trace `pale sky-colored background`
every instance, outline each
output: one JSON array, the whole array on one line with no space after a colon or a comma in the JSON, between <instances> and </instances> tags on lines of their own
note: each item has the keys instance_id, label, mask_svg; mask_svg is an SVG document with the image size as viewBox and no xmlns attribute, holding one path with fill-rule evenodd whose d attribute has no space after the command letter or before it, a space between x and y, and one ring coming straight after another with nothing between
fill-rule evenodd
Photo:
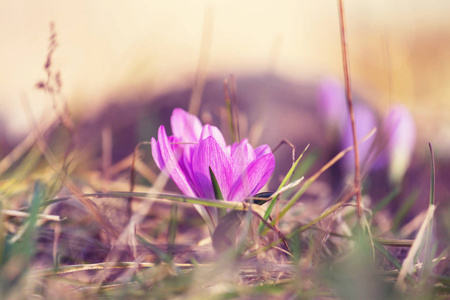
<instances>
[{"instance_id":1,"label":"pale sky-colored background","mask_svg":"<svg viewBox=\"0 0 450 300\"><path fill-rule=\"evenodd\" d=\"M29 127L20 101L25 97L30 101L37 115L47 113L51 102L32 86L44 77L43 66L47 52L50 21L55 23L59 44L54 57L55 67L62 71L63 93L76 111L89 111L97 109L111 95L149 89L153 93L160 93L174 87L191 83L199 57L205 12L209 9L213 25L208 27L212 35L207 74L224 77L233 72L239 77L248 74L261 74L269 70L294 80L316 80L326 76L342 77L342 68L337 5L337 0L307 1L292 0L280 1L215 1L207 0L185 1L110 1L5 0L0 2L0 116L7 119L6 129L15 133L24 132ZM450 142L450 83L450 1L442 0L384 0L372 1L347 0L345 6L353 85L369 98L380 110L386 110L392 102L400 101L409 106L420 120L424 131Z\"/></svg>"}]
</instances>

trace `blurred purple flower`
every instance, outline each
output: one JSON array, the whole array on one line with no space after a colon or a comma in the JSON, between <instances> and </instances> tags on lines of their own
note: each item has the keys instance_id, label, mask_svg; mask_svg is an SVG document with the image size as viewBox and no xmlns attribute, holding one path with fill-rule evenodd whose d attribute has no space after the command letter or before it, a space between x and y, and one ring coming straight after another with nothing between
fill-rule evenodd
<instances>
[{"instance_id":1,"label":"blurred purple flower","mask_svg":"<svg viewBox=\"0 0 450 300\"><path fill-rule=\"evenodd\" d=\"M344 90L340 83L335 78L328 78L321 81L318 88L317 102L317 106L320 115L324 117L324 121L326 126L326 130L333 136L341 135L348 119L347 117L348 113Z\"/></svg>"},{"instance_id":2,"label":"blurred purple flower","mask_svg":"<svg viewBox=\"0 0 450 300\"><path fill-rule=\"evenodd\" d=\"M414 120L408 109L404 105L397 104L391 108L384 124L385 132L389 138L387 150L389 157L389 172L390 180L395 183L401 182L410 163L414 148L416 139L416 130Z\"/></svg>"},{"instance_id":3,"label":"blurred purple flower","mask_svg":"<svg viewBox=\"0 0 450 300\"><path fill-rule=\"evenodd\" d=\"M410 113L407 108L401 105L395 105L391 109L387 117L384 122L384 129L382 133L387 139L387 148L376 157L370 156L378 154L372 149L374 145L372 141L367 141L359 145L360 155L360 161L363 162L372 160L371 170L377 169L385 167L389 164L389 175L391 182L398 183L402 180L410 163L414 147L416 136L416 131L414 121ZM339 139L339 143L341 147L345 148L353 144L352 130L346 102L344 89L339 82L331 78L322 81L318 88L317 106L320 114L324 116L325 127L328 132L332 136L332 140ZM354 113L358 141L362 138L378 125L376 114L369 106L359 102L354 102ZM342 159L343 163L344 172L353 172L354 166L354 159L352 155L347 155Z\"/></svg>"},{"instance_id":4,"label":"blurred purple flower","mask_svg":"<svg viewBox=\"0 0 450 300\"><path fill-rule=\"evenodd\" d=\"M161 125L158 131L158 140L151 139L153 157L158 167L169 176L186 196L214 199L215 195L209 169L214 173L225 201L243 201L245 197L253 196L266 184L275 167L275 160L269 146L263 145L253 149L246 139L232 145L227 145L222 134L218 128L210 125L202 125L198 118L177 107L173 112L171 118L171 124L173 135L168 137L165 128ZM204 218L204 214L199 210Z\"/></svg>"},{"instance_id":5,"label":"blurred purple flower","mask_svg":"<svg viewBox=\"0 0 450 300\"><path fill-rule=\"evenodd\" d=\"M318 107L319 111L324 117L324 121L328 132L337 143L343 148L353 145L353 138L351 124L346 101L344 88L338 81L332 78L329 78L322 81L319 86L318 93ZM357 139L360 140L365 136L375 127L377 127L377 119L373 110L368 106L360 102L354 102L354 110ZM372 145L372 141L367 141L359 145L360 162L364 162L370 159ZM342 160L343 168L345 173L350 173L354 172L354 156L350 155L345 155ZM382 159L377 159L371 168L376 169L386 164Z\"/></svg>"},{"instance_id":6,"label":"blurred purple flower","mask_svg":"<svg viewBox=\"0 0 450 300\"><path fill-rule=\"evenodd\" d=\"M368 106L357 103L354 106L354 111L356 131L357 139L358 141L365 137L373 128L377 127L377 119L372 109ZM351 122L347 112L347 122L342 134L341 144L343 148L353 145L353 138ZM373 146L373 140L369 140L359 144L359 156L362 163L366 162L370 157ZM350 173L354 172L354 155L346 155L343 160L345 171ZM384 161L377 159L374 164L369 167L372 169L377 169L387 164Z\"/></svg>"}]
</instances>

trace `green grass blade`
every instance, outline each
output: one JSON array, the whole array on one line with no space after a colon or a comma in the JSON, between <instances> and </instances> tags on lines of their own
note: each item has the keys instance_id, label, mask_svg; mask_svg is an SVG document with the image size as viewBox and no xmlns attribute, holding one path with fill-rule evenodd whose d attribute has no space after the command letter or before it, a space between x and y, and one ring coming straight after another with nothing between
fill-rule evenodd
<instances>
[{"instance_id":1,"label":"green grass blade","mask_svg":"<svg viewBox=\"0 0 450 300\"><path fill-rule=\"evenodd\" d=\"M197 198L182 196L158 193L131 192L115 191L117 192L99 193L92 193L79 195L81 196L91 198L126 198L133 197L134 199L149 200L158 200L163 202L167 202L167 201L183 203L196 204L211 207L239 210L248 210L248 206L240 202L230 202L219 200ZM62 197L45 201L40 206L46 206L54 203L71 200L74 197Z\"/></svg>"},{"instance_id":2,"label":"green grass blade","mask_svg":"<svg viewBox=\"0 0 450 300\"><path fill-rule=\"evenodd\" d=\"M432 248L433 226L433 218L431 218L425 234L424 241L424 249L423 266L420 279L420 286L425 287L429 277L432 273L433 257L437 248L433 247ZM429 143L430 155L431 168L430 185L430 192L429 207L434 206L435 200L435 165L434 152L431 143Z\"/></svg>"},{"instance_id":3,"label":"green grass blade","mask_svg":"<svg viewBox=\"0 0 450 300\"><path fill-rule=\"evenodd\" d=\"M305 147L305 148L301 154L297 159L286 175L278 188L278 190L282 189L289 181L291 178L297 167L298 166L301 159L308 148L309 144ZM263 217L264 220L267 221L273 209L278 198L277 194L271 201ZM265 225L262 221L259 226L258 231L261 234L264 229Z\"/></svg>"},{"instance_id":4,"label":"green grass blade","mask_svg":"<svg viewBox=\"0 0 450 300\"><path fill-rule=\"evenodd\" d=\"M45 193L45 186L39 182L36 182L34 192L30 207L28 212L29 214L27 221L22 225L15 235L11 237L5 245L3 257L4 262L1 267L0 272L0 299L2 293L7 293L17 287L17 285L22 283L22 280L29 270L31 260L35 252L35 235L40 205ZM15 271L11 274L10 270L18 270L20 271Z\"/></svg>"},{"instance_id":5,"label":"green grass blade","mask_svg":"<svg viewBox=\"0 0 450 300\"><path fill-rule=\"evenodd\" d=\"M210 177L212 182L214 194L216 200L224 200L224 198L219 185L216 177L211 168L212 167L209 167ZM219 217L223 217L227 212L226 209L219 209Z\"/></svg>"},{"instance_id":6,"label":"green grass blade","mask_svg":"<svg viewBox=\"0 0 450 300\"><path fill-rule=\"evenodd\" d=\"M431 143L429 143L430 153L431 159L430 157L431 163L431 169L430 188L430 205L433 205L435 202L435 161L434 152Z\"/></svg>"},{"instance_id":7,"label":"green grass blade","mask_svg":"<svg viewBox=\"0 0 450 300\"><path fill-rule=\"evenodd\" d=\"M302 164L299 165L292 176L291 181L297 180L298 179L305 175L312 167L316 162L320 156L319 151L315 150L316 151L309 152L307 156L306 154L303 159ZM306 152L304 150L304 152L302 154Z\"/></svg>"},{"instance_id":8,"label":"green grass blade","mask_svg":"<svg viewBox=\"0 0 450 300\"><path fill-rule=\"evenodd\" d=\"M401 190L400 186L396 186L393 190L380 201L373 207L372 212L374 214L375 214L384 208L390 203L400 194Z\"/></svg>"},{"instance_id":9,"label":"green grass blade","mask_svg":"<svg viewBox=\"0 0 450 300\"><path fill-rule=\"evenodd\" d=\"M404 203L398 210L398 211L394 217L392 223L392 231L395 232L397 231L402 221L411 209L416 201L418 200L418 196L419 194L417 190L410 195L409 196Z\"/></svg>"},{"instance_id":10,"label":"green grass blade","mask_svg":"<svg viewBox=\"0 0 450 300\"><path fill-rule=\"evenodd\" d=\"M172 256L175 252L175 244L178 227L177 220L178 206L177 204L173 204L171 208L169 226L167 240L168 238L169 250L169 251Z\"/></svg>"},{"instance_id":11,"label":"green grass blade","mask_svg":"<svg viewBox=\"0 0 450 300\"><path fill-rule=\"evenodd\" d=\"M209 169L209 170L212 183L215 197L218 200L222 200L224 199L223 195L221 191L215 175L212 170L210 166Z\"/></svg>"},{"instance_id":12,"label":"green grass blade","mask_svg":"<svg viewBox=\"0 0 450 300\"><path fill-rule=\"evenodd\" d=\"M401 266L401 262L396 259L382 244L377 241L374 240L374 245L377 250L382 254L398 269L400 269L402 265Z\"/></svg>"},{"instance_id":13,"label":"green grass blade","mask_svg":"<svg viewBox=\"0 0 450 300\"><path fill-rule=\"evenodd\" d=\"M6 238L4 223L3 215L1 212L3 209L3 204L1 200L0 202L0 271L3 261L3 256L5 248Z\"/></svg>"},{"instance_id":14,"label":"green grass blade","mask_svg":"<svg viewBox=\"0 0 450 300\"><path fill-rule=\"evenodd\" d=\"M136 239L144 246L150 250L158 257L160 261L167 263L170 263L172 259L170 255L166 253L153 244L146 240L146 239L139 235L136 235Z\"/></svg>"}]
</instances>

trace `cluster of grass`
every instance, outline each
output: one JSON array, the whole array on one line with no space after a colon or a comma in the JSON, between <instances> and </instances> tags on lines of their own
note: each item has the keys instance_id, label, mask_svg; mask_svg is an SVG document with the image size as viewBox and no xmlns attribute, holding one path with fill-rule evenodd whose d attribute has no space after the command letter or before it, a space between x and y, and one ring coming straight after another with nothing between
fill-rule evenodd
<instances>
[{"instance_id":1,"label":"cluster of grass","mask_svg":"<svg viewBox=\"0 0 450 300\"><path fill-rule=\"evenodd\" d=\"M413 227L413 239L407 239L400 228L385 229L377 219L384 209L364 207L362 215L358 217L355 199L356 187L349 187L330 205L321 206L317 203L301 203L301 198L322 173L352 149L345 149L315 174L310 175L308 170L297 170L309 157L307 151L300 155L280 185L279 191L268 198L251 198L241 203L176 196L161 192L166 178L161 174L150 184L134 186L133 192L127 191L129 167L105 180L96 170L79 168L81 154L74 149L68 154L69 142L62 142L66 129L59 117L50 132L31 134L28 144L19 145L14 156L5 157L0 165L6 166L1 178L0 267L0 294L2 299L120 298L126 299L167 298L215 299L268 297L273 298L414 299L445 298L450 295L450 278L445 270L448 261L447 252L435 240L433 221L435 208L432 177L429 208ZM228 210L228 218L223 235L214 235L212 242L205 225L192 208L192 203ZM211 244L225 235L230 242L225 248L215 253ZM399 192L395 190L380 202L384 205ZM392 224L402 224L401 207L400 214ZM267 201L262 207L252 202Z\"/></svg>"}]
</instances>

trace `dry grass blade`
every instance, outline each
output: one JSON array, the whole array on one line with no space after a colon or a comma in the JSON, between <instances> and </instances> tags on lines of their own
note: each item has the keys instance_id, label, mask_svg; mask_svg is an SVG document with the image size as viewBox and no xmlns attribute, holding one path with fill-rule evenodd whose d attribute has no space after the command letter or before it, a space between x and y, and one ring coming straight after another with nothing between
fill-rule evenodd
<instances>
[{"instance_id":1,"label":"dry grass blade","mask_svg":"<svg viewBox=\"0 0 450 300\"><path fill-rule=\"evenodd\" d=\"M134 167L137 172L146 180L151 183L153 183L157 180L158 176L145 162L138 158L134 162ZM120 161L110 167L109 174L112 177L125 170L128 170L133 163L133 159L134 153L129 155Z\"/></svg>"},{"instance_id":2,"label":"dry grass blade","mask_svg":"<svg viewBox=\"0 0 450 300\"><path fill-rule=\"evenodd\" d=\"M154 263L147 263L125 262L117 262L115 263L101 263L89 264L71 265L54 268L39 270L33 272L33 275L38 276L51 276L56 274L60 274L59 275L85 271L95 270L116 269L135 268L137 263L139 268L151 268L157 265ZM176 267L185 269L194 267L193 264L174 263L173 265Z\"/></svg>"},{"instance_id":3,"label":"dry grass blade","mask_svg":"<svg viewBox=\"0 0 450 300\"><path fill-rule=\"evenodd\" d=\"M5 172L19 159L34 145L40 136L40 132L37 129L30 134L18 145L7 155L0 161L0 176ZM58 120L52 119L51 118L42 125L42 132L44 133L49 131L55 127L59 124Z\"/></svg>"},{"instance_id":4,"label":"dry grass blade","mask_svg":"<svg viewBox=\"0 0 450 300\"><path fill-rule=\"evenodd\" d=\"M30 217L30 213L20 211L4 209L0 211L4 216L11 217L26 217L24 218ZM60 222L64 220L65 219L61 219L61 217L56 215L38 214L37 213L37 218L46 220L51 221ZM9 218L4 218L7 219Z\"/></svg>"},{"instance_id":5,"label":"dry grass blade","mask_svg":"<svg viewBox=\"0 0 450 300\"><path fill-rule=\"evenodd\" d=\"M398 247L411 247L414 241L415 240L405 239L388 239L378 238L374 238L374 242L375 241L385 246Z\"/></svg>"},{"instance_id":6,"label":"dry grass blade","mask_svg":"<svg viewBox=\"0 0 450 300\"><path fill-rule=\"evenodd\" d=\"M271 197L272 198L276 197L283 193L283 192L292 188L296 186L302 182L304 178L305 177L302 177L297 180L283 187L282 187L274 193L273 194Z\"/></svg>"}]
</instances>

